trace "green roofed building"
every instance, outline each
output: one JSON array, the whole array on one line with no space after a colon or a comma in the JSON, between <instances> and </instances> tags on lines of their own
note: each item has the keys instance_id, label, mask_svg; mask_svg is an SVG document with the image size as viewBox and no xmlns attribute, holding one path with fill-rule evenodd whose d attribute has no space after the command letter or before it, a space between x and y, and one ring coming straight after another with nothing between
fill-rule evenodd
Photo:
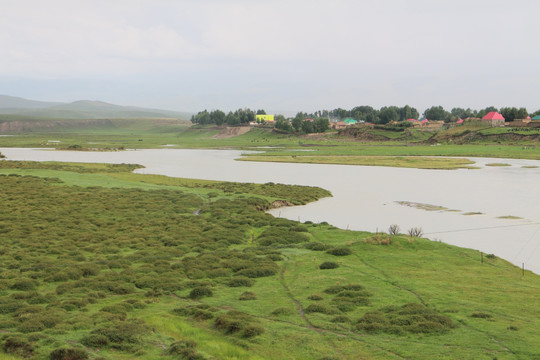
<instances>
[{"instance_id":1,"label":"green roofed building","mask_svg":"<svg viewBox=\"0 0 540 360\"><path fill-rule=\"evenodd\" d=\"M358 123L358 121L354 119L348 118L344 120L344 123L347 125L353 125Z\"/></svg>"},{"instance_id":2,"label":"green roofed building","mask_svg":"<svg viewBox=\"0 0 540 360\"><path fill-rule=\"evenodd\" d=\"M540 121L540 115L538 115L534 117L530 120L535 121Z\"/></svg>"}]
</instances>

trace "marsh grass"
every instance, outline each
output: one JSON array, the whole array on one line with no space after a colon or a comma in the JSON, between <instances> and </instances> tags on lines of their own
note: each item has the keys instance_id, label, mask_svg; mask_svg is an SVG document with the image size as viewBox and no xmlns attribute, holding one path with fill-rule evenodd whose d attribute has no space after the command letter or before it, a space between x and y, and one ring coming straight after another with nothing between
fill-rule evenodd
<instances>
[{"instance_id":1,"label":"marsh grass","mask_svg":"<svg viewBox=\"0 0 540 360\"><path fill-rule=\"evenodd\" d=\"M56 349L85 347L90 359L154 359L164 357L168 348L208 358L235 359L294 358L301 359L335 358L346 359L364 358L393 359L396 353L405 358L506 358L509 350L518 358L533 358L538 352L540 316L535 298L540 290L540 278L528 271L523 278L520 270L503 260L487 258L483 265L477 252L419 238L411 242L407 236L344 231L325 224L315 226L277 218L264 213L274 195L277 199L284 190L269 185L262 196L255 187L233 185L234 193L220 188L206 188L207 182L156 183L141 176L131 178L123 172L96 172L58 167L33 169L28 164L15 169L5 168L0 176L0 242L0 347L3 359L19 358L15 349L25 349L28 343L35 359L47 358ZM298 199L317 198L317 190L306 188L293 191L306 191ZM339 267L323 271L318 268L321 263L339 261ZM328 249L346 249L345 256L332 255ZM191 298L189 293L201 291L204 296ZM365 324L379 324L373 332ZM86 178L85 186L72 185ZM492 318L470 316L486 313ZM208 189L219 195L208 197Z\"/></svg>"},{"instance_id":2,"label":"marsh grass","mask_svg":"<svg viewBox=\"0 0 540 360\"><path fill-rule=\"evenodd\" d=\"M314 155L249 155L239 159L245 161L262 161L277 162L300 163L311 163L328 164L351 165L376 166L401 167L427 169L442 169L446 170L453 169L471 169L474 162L466 159L445 158L420 156L369 156L347 155L336 155L332 156Z\"/></svg>"},{"instance_id":3,"label":"marsh grass","mask_svg":"<svg viewBox=\"0 0 540 360\"><path fill-rule=\"evenodd\" d=\"M496 218L502 219L506 219L515 220L523 219L522 217L511 215L503 215L505 216L500 216Z\"/></svg>"}]
</instances>

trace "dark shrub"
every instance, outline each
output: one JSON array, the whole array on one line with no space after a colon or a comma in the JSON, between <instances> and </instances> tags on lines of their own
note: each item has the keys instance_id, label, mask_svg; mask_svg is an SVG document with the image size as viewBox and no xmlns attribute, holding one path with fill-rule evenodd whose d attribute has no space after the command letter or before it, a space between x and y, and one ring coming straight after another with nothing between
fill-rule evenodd
<instances>
[{"instance_id":1,"label":"dark shrub","mask_svg":"<svg viewBox=\"0 0 540 360\"><path fill-rule=\"evenodd\" d=\"M83 265L79 268L81 272L83 277L95 276L96 275L100 272L100 268L96 265L92 264L86 264L84 265Z\"/></svg>"},{"instance_id":2,"label":"dark shrub","mask_svg":"<svg viewBox=\"0 0 540 360\"><path fill-rule=\"evenodd\" d=\"M303 310L306 313L317 313L330 314L334 312L329 308L323 305L319 304L311 304Z\"/></svg>"},{"instance_id":3,"label":"dark shrub","mask_svg":"<svg viewBox=\"0 0 540 360\"><path fill-rule=\"evenodd\" d=\"M17 337L10 337L5 340L2 346L2 348L5 353L17 355L23 357L31 357L34 351L32 345L25 340Z\"/></svg>"},{"instance_id":4,"label":"dark shrub","mask_svg":"<svg viewBox=\"0 0 540 360\"><path fill-rule=\"evenodd\" d=\"M104 312L108 312L113 314L117 314L126 315L126 310L127 310L124 304L114 304L116 305L111 305L103 307L100 311ZM132 309L132 307L130 306L128 307Z\"/></svg>"},{"instance_id":5,"label":"dark shrub","mask_svg":"<svg viewBox=\"0 0 540 360\"><path fill-rule=\"evenodd\" d=\"M204 297L211 297L213 294L212 290L210 288L206 287L196 287L190 291L189 296L192 299L198 299Z\"/></svg>"},{"instance_id":6,"label":"dark shrub","mask_svg":"<svg viewBox=\"0 0 540 360\"><path fill-rule=\"evenodd\" d=\"M207 277L210 278L227 277L231 275L231 271L228 269L223 268L219 268L217 269L209 270L207 273Z\"/></svg>"},{"instance_id":7,"label":"dark shrub","mask_svg":"<svg viewBox=\"0 0 540 360\"><path fill-rule=\"evenodd\" d=\"M442 333L447 331L447 329L441 324L437 322L426 321L422 321L422 322L413 323L407 328L409 332L416 333Z\"/></svg>"},{"instance_id":8,"label":"dark shrub","mask_svg":"<svg viewBox=\"0 0 540 360\"><path fill-rule=\"evenodd\" d=\"M352 250L350 248L342 247L337 247L329 249L326 252L332 255L337 256L346 256L352 254Z\"/></svg>"},{"instance_id":9,"label":"dark shrub","mask_svg":"<svg viewBox=\"0 0 540 360\"><path fill-rule=\"evenodd\" d=\"M238 271L235 275L248 277L249 278L254 278L271 276L275 274L276 274L277 270L275 267L263 266L264 267L253 268L249 268Z\"/></svg>"},{"instance_id":10,"label":"dark shrub","mask_svg":"<svg viewBox=\"0 0 540 360\"><path fill-rule=\"evenodd\" d=\"M324 251L329 249L330 247L329 245L319 242L309 242L305 244L304 243L304 247L311 250L316 251Z\"/></svg>"},{"instance_id":11,"label":"dark shrub","mask_svg":"<svg viewBox=\"0 0 540 360\"><path fill-rule=\"evenodd\" d=\"M227 284L230 287L249 287L253 286L254 281L246 277L243 277L239 276L230 280Z\"/></svg>"},{"instance_id":12,"label":"dark shrub","mask_svg":"<svg viewBox=\"0 0 540 360\"><path fill-rule=\"evenodd\" d=\"M342 312L348 312L352 311L356 308L356 304L353 303L349 301L345 300L346 301L333 301L334 305Z\"/></svg>"},{"instance_id":13,"label":"dark shrub","mask_svg":"<svg viewBox=\"0 0 540 360\"><path fill-rule=\"evenodd\" d=\"M201 304L196 306L191 306L183 308L176 308L171 311L177 315L186 316L190 316L198 320L206 320L214 318L214 315L211 308L209 306L205 306L205 304Z\"/></svg>"},{"instance_id":14,"label":"dark shrub","mask_svg":"<svg viewBox=\"0 0 540 360\"><path fill-rule=\"evenodd\" d=\"M8 298L3 298L5 299L0 300L0 314L7 314L12 313L26 306L25 302L13 300Z\"/></svg>"},{"instance_id":15,"label":"dark shrub","mask_svg":"<svg viewBox=\"0 0 540 360\"><path fill-rule=\"evenodd\" d=\"M487 313L483 313L479 312L481 313L475 313L471 314L471 317L476 318L481 318L483 319L492 318L492 315Z\"/></svg>"},{"instance_id":16,"label":"dark shrub","mask_svg":"<svg viewBox=\"0 0 540 360\"><path fill-rule=\"evenodd\" d=\"M257 298L255 293L251 292L244 292L244 293L240 295L239 300L256 300Z\"/></svg>"},{"instance_id":17,"label":"dark shrub","mask_svg":"<svg viewBox=\"0 0 540 360\"><path fill-rule=\"evenodd\" d=\"M171 355L179 355L183 356L186 352L186 350L194 350L197 346L196 342L189 340L180 340L173 343L167 348L166 353L166 354Z\"/></svg>"},{"instance_id":18,"label":"dark shrub","mask_svg":"<svg viewBox=\"0 0 540 360\"><path fill-rule=\"evenodd\" d=\"M88 354L85 350L81 349L77 349L73 348L69 349L61 348L63 349L57 349L52 351L49 356L49 360L85 360L89 358Z\"/></svg>"},{"instance_id":19,"label":"dark shrub","mask_svg":"<svg viewBox=\"0 0 540 360\"><path fill-rule=\"evenodd\" d=\"M319 295L315 294L313 294L307 297L309 300L318 301L323 300L323 297Z\"/></svg>"},{"instance_id":20,"label":"dark shrub","mask_svg":"<svg viewBox=\"0 0 540 360\"><path fill-rule=\"evenodd\" d=\"M369 312L364 315L358 322L356 326L357 330L369 333L378 333L383 332L387 328L388 322L386 318L381 313L377 312Z\"/></svg>"},{"instance_id":21,"label":"dark shrub","mask_svg":"<svg viewBox=\"0 0 540 360\"><path fill-rule=\"evenodd\" d=\"M214 314L210 311L207 310L194 308L194 309L191 310L191 316L197 320L208 320L214 318Z\"/></svg>"},{"instance_id":22,"label":"dark shrub","mask_svg":"<svg viewBox=\"0 0 540 360\"><path fill-rule=\"evenodd\" d=\"M367 312L358 322L356 328L360 331L371 333L384 332L399 335L407 332L412 333L441 334L448 331L455 326L451 319L421 304L415 303L410 303L399 307L394 306L384 307L381 311Z\"/></svg>"},{"instance_id":23,"label":"dark shrub","mask_svg":"<svg viewBox=\"0 0 540 360\"><path fill-rule=\"evenodd\" d=\"M239 331L243 329L248 325L251 318L248 314L238 311L232 310L226 313L218 315L215 320L215 325L218 329L223 331L227 333L234 333Z\"/></svg>"},{"instance_id":24,"label":"dark shrub","mask_svg":"<svg viewBox=\"0 0 540 360\"><path fill-rule=\"evenodd\" d=\"M40 321L35 319L28 319L20 324L18 327L18 330L23 333L36 332L44 330L46 328L44 324Z\"/></svg>"},{"instance_id":25,"label":"dark shrub","mask_svg":"<svg viewBox=\"0 0 540 360\"><path fill-rule=\"evenodd\" d=\"M325 293L330 294L337 294L343 291L349 290L354 291L359 291L364 289L365 288L361 285L357 284L351 284L347 285L340 285L332 286L324 290Z\"/></svg>"},{"instance_id":26,"label":"dark shrub","mask_svg":"<svg viewBox=\"0 0 540 360\"><path fill-rule=\"evenodd\" d=\"M32 280L24 278L18 280L14 283L12 284L11 289L16 290L25 291L34 290L36 286L36 282Z\"/></svg>"},{"instance_id":27,"label":"dark shrub","mask_svg":"<svg viewBox=\"0 0 540 360\"><path fill-rule=\"evenodd\" d=\"M147 276L143 276L135 280L135 285L136 287L141 289L148 288L152 288L154 285L156 281L155 277Z\"/></svg>"},{"instance_id":28,"label":"dark shrub","mask_svg":"<svg viewBox=\"0 0 540 360\"><path fill-rule=\"evenodd\" d=\"M86 346L93 348L98 348L106 346L110 343L107 337L103 335L99 334L88 334L88 335L84 337L81 339L81 343Z\"/></svg>"},{"instance_id":29,"label":"dark shrub","mask_svg":"<svg viewBox=\"0 0 540 360\"><path fill-rule=\"evenodd\" d=\"M290 315L294 313L291 309L286 308L282 307L281 307L274 309L271 313L271 315L279 316L282 315Z\"/></svg>"},{"instance_id":30,"label":"dark shrub","mask_svg":"<svg viewBox=\"0 0 540 360\"><path fill-rule=\"evenodd\" d=\"M330 320L332 321L330 322L339 323L349 323L352 321L347 316L341 315L339 315Z\"/></svg>"},{"instance_id":31,"label":"dark shrub","mask_svg":"<svg viewBox=\"0 0 540 360\"><path fill-rule=\"evenodd\" d=\"M41 314L40 314L35 317L35 319L39 321L47 328L52 328L61 323L62 321L61 317L57 314L45 312Z\"/></svg>"},{"instance_id":32,"label":"dark shrub","mask_svg":"<svg viewBox=\"0 0 540 360\"><path fill-rule=\"evenodd\" d=\"M135 344L140 342L143 335L147 333L148 329L143 323L135 321L116 321L110 326L96 329L90 332L94 334L104 335L111 343L120 344L124 343Z\"/></svg>"},{"instance_id":33,"label":"dark shrub","mask_svg":"<svg viewBox=\"0 0 540 360\"><path fill-rule=\"evenodd\" d=\"M258 325L247 325L242 332L241 336L245 338L251 338L260 335L265 332L264 328Z\"/></svg>"},{"instance_id":34,"label":"dark shrub","mask_svg":"<svg viewBox=\"0 0 540 360\"><path fill-rule=\"evenodd\" d=\"M339 267L339 264L338 264L334 262L324 262L318 267L321 269L334 269Z\"/></svg>"},{"instance_id":35,"label":"dark shrub","mask_svg":"<svg viewBox=\"0 0 540 360\"><path fill-rule=\"evenodd\" d=\"M271 260L274 261L279 261L283 260L283 257L279 254L268 254L266 257Z\"/></svg>"}]
</instances>

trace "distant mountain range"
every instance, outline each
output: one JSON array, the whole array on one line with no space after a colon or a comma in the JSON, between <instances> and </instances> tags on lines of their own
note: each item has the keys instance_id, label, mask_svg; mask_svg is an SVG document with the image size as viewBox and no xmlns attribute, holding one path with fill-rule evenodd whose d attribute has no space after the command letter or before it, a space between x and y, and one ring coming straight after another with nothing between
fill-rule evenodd
<instances>
[{"instance_id":1,"label":"distant mountain range","mask_svg":"<svg viewBox=\"0 0 540 360\"><path fill-rule=\"evenodd\" d=\"M99 101L81 100L70 103L48 102L38 101L4 95L0 95L0 114L8 114L32 117L56 118L67 119L107 119L130 118L169 118L188 119L191 117L191 113L130 106L121 106Z\"/></svg>"}]
</instances>

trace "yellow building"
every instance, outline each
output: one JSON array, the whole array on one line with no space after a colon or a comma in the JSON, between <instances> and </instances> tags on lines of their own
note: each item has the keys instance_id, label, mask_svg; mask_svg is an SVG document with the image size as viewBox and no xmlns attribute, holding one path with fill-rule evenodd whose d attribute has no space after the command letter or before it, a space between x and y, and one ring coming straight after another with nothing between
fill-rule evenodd
<instances>
[{"instance_id":1,"label":"yellow building","mask_svg":"<svg viewBox=\"0 0 540 360\"><path fill-rule=\"evenodd\" d=\"M255 117L257 121L274 122L274 115L255 115Z\"/></svg>"}]
</instances>

